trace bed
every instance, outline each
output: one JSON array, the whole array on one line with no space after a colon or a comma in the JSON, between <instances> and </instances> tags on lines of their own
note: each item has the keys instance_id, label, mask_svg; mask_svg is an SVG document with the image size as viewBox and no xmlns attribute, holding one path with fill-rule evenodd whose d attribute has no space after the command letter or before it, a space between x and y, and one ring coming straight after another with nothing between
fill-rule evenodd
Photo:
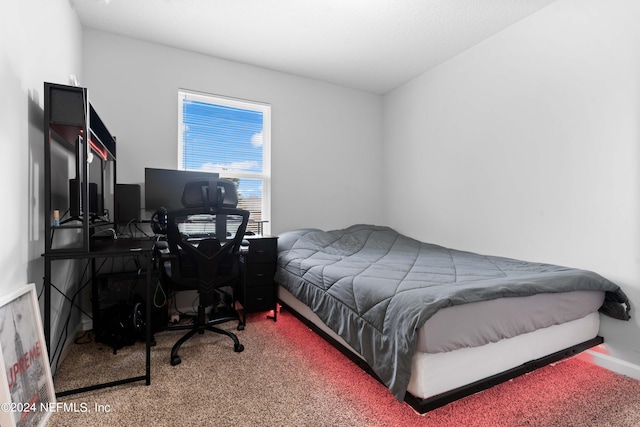
<instances>
[{"instance_id":1,"label":"bed","mask_svg":"<svg viewBox=\"0 0 640 427\"><path fill-rule=\"evenodd\" d=\"M316 229L293 230L279 235L276 280L279 286L278 297L282 304L303 319L350 357L382 382L399 401L405 400L418 411L422 413L515 376L569 356L602 342L598 334L600 313L622 320L629 320L629 300L616 284L590 271L459 251L415 240L386 227L367 225L355 225L342 230L324 231Z\"/></svg>"}]
</instances>

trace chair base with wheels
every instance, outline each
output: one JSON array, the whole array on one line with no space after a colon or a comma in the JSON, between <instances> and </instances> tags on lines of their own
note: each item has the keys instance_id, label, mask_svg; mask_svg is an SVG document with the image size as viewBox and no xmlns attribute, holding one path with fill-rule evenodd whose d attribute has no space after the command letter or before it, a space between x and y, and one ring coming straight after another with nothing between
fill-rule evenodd
<instances>
[{"instance_id":1,"label":"chair base with wheels","mask_svg":"<svg viewBox=\"0 0 640 427\"><path fill-rule=\"evenodd\" d=\"M182 344L192 337L196 334L204 334L205 331L208 331L228 336L234 341L234 352L241 352L244 350L244 346L240 343L236 335L233 333L224 329L216 327L214 325L237 319L237 316L231 316L221 317L208 321L206 320L205 307L199 305L198 309L197 318L193 324L185 325L177 325L169 327L170 330L183 329L188 329L190 330L175 343L171 351L170 365L174 366L181 363L181 359L178 353Z\"/></svg>"}]
</instances>

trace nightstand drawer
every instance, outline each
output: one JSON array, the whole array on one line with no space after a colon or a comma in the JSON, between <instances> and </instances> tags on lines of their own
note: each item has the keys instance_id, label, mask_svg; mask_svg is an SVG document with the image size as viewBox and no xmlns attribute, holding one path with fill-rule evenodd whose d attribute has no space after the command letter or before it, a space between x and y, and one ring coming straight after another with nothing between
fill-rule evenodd
<instances>
[{"instance_id":1,"label":"nightstand drawer","mask_svg":"<svg viewBox=\"0 0 640 427\"><path fill-rule=\"evenodd\" d=\"M272 263L265 263L261 264L250 264L245 266L246 282L246 287L249 288L272 285L275 272L275 265Z\"/></svg>"},{"instance_id":2,"label":"nightstand drawer","mask_svg":"<svg viewBox=\"0 0 640 427\"><path fill-rule=\"evenodd\" d=\"M259 239L251 239L248 250L247 257L250 260L251 264L268 263L273 263L277 257L277 238L261 238Z\"/></svg>"},{"instance_id":3,"label":"nightstand drawer","mask_svg":"<svg viewBox=\"0 0 640 427\"><path fill-rule=\"evenodd\" d=\"M250 311L269 310L274 308L275 302L275 290L273 286L264 286L262 287L257 287L247 291L245 297L245 309Z\"/></svg>"}]
</instances>

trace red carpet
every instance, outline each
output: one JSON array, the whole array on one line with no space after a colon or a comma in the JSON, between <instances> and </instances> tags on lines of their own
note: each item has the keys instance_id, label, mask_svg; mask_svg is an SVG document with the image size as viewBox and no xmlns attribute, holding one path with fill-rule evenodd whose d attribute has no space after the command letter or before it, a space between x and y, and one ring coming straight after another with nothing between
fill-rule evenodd
<instances>
[{"instance_id":1,"label":"red carpet","mask_svg":"<svg viewBox=\"0 0 640 427\"><path fill-rule=\"evenodd\" d=\"M313 361L312 365L326 377L327 384L360 411L371 416L372 425L381 426L603 426L640 426L640 382L617 374L589 363L574 358L549 366L452 403L423 415L418 414L406 404L399 404L384 387L284 309L278 317L278 329L302 356Z\"/></svg>"}]
</instances>

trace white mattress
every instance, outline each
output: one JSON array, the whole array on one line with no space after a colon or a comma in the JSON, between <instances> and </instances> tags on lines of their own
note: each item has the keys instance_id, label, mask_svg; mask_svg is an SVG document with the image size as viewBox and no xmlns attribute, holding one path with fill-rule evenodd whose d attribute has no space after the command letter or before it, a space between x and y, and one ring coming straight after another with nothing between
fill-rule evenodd
<instances>
[{"instance_id":1,"label":"white mattress","mask_svg":"<svg viewBox=\"0 0 640 427\"><path fill-rule=\"evenodd\" d=\"M478 347L464 348L448 352L436 353L415 352L412 361L412 374L407 390L416 397L427 398L488 377L505 371L531 361L581 343L596 337L598 332L600 319L599 314L596 312L579 319L530 332Z\"/></svg>"},{"instance_id":2,"label":"white mattress","mask_svg":"<svg viewBox=\"0 0 640 427\"><path fill-rule=\"evenodd\" d=\"M586 341L598 335L600 317L597 311L603 301L604 292L577 291L563 294L542 294L529 297L507 298L449 307L438 312L419 331L418 347L412 359L412 372L408 392L419 398L427 398L502 372L522 364ZM284 288L279 287L278 295L281 300L331 336L355 354L359 356L345 341L329 328L305 305ZM540 321L547 326L539 326Z\"/></svg>"}]
</instances>

